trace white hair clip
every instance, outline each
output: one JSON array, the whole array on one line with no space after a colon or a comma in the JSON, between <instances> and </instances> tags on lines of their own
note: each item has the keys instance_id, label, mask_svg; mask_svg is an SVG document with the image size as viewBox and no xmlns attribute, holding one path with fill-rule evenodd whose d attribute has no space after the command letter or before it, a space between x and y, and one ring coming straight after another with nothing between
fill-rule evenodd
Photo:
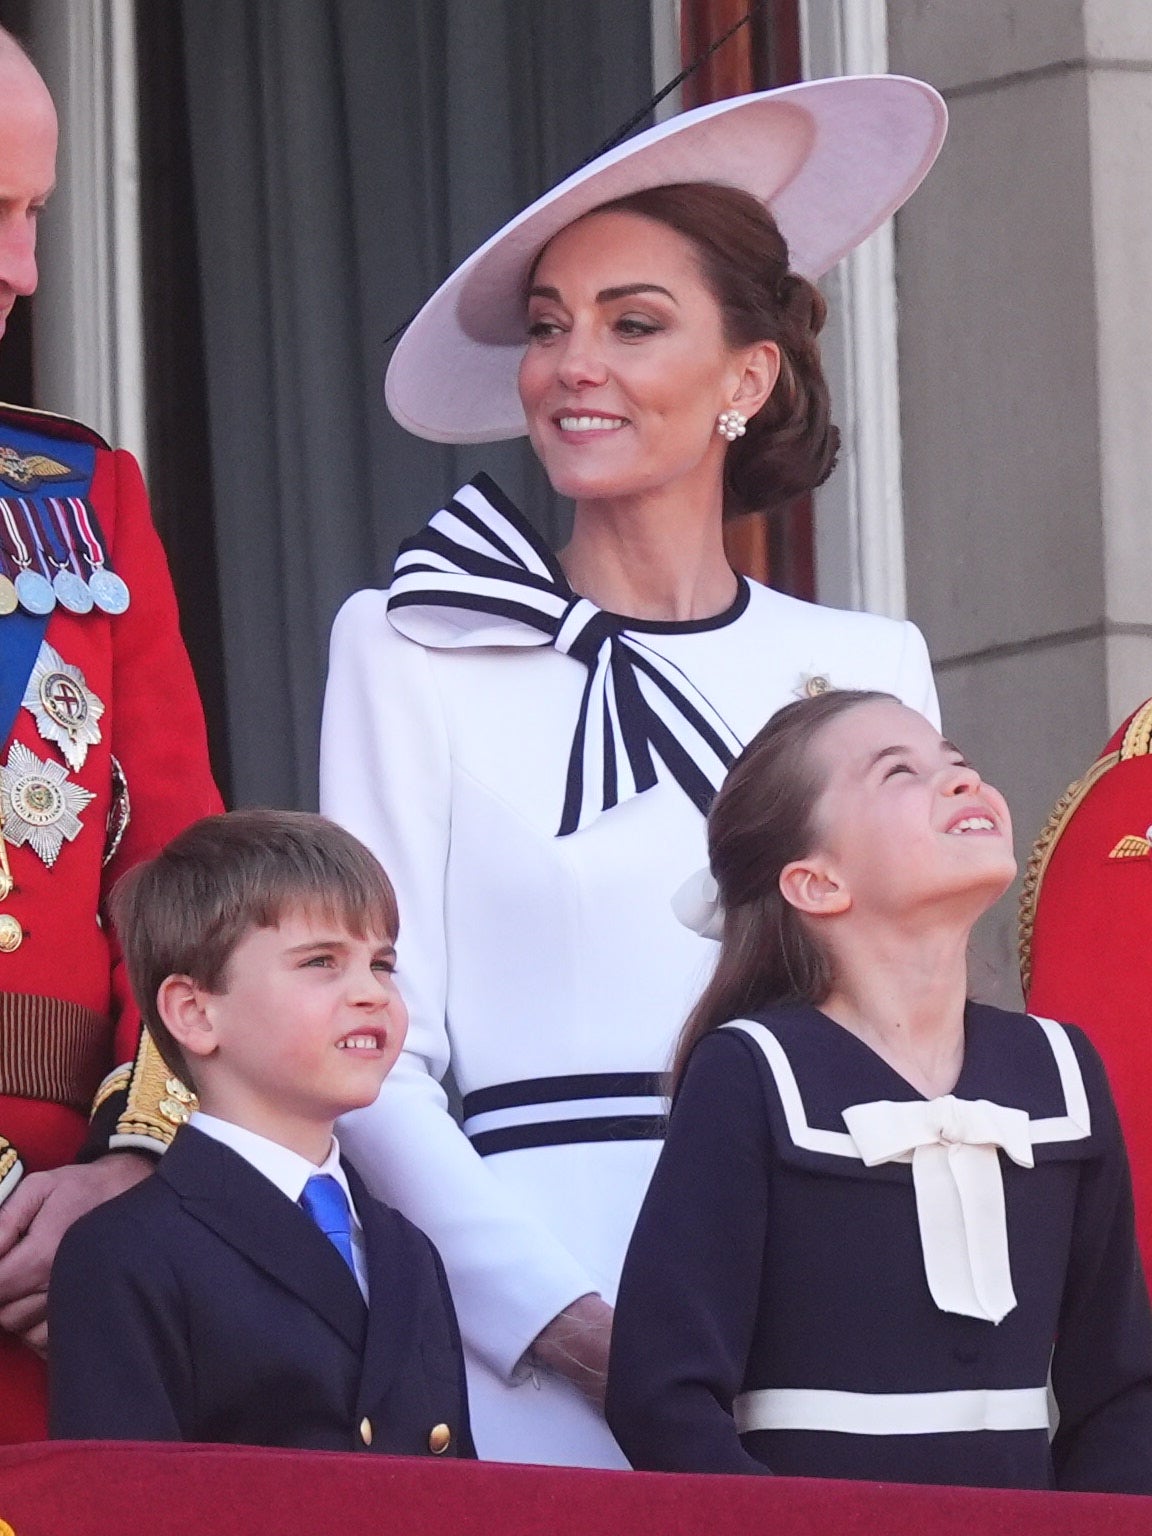
<instances>
[{"instance_id":1,"label":"white hair clip","mask_svg":"<svg viewBox=\"0 0 1152 1536\"><path fill-rule=\"evenodd\" d=\"M723 935L724 915L720 902L717 882L708 868L703 868L691 875L674 894L671 900L672 909L679 922L704 938L720 941Z\"/></svg>"}]
</instances>

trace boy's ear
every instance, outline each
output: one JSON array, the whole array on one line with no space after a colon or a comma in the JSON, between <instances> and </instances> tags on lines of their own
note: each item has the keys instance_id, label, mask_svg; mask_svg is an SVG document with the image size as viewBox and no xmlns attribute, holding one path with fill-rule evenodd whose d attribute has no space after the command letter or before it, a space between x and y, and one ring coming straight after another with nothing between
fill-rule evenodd
<instances>
[{"instance_id":1,"label":"boy's ear","mask_svg":"<svg viewBox=\"0 0 1152 1536\"><path fill-rule=\"evenodd\" d=\"M851 896L846 883L833 866L817 858L806 860L797 860L785 866L779 877L779 888L785 900L798 911L812 917L837 915L848 911L851 905Z\"/></svg>"},{"instance_id":2,"label":"boy's ear","mask_svg":"<svg viewBox=\"0 0 1152 1536\"><path fill-rule=\"evenodd\" d=\"M210 1055L218 1048L214 1025L210 1012L204 1006L205 993L189 976L176 974L167 976L159 987L157 997L157 1010L168 1031L186 1053L202 1058Z\"/></svg>"}]
</instances>

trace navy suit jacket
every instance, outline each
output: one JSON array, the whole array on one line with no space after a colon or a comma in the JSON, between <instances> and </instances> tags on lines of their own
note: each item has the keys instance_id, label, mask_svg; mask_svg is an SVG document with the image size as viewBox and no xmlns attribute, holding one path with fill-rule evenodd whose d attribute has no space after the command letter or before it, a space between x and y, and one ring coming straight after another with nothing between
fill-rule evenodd
<instances>
[{"instance_id":1,"label":"navy suit jacket","mask_svg":"<svg viewBox=\"0 0 1152 1536\"><path fill-rule=\"evenodd\" d=\"M371 1197L351 1167L344 1165L365 1236L370 1305L366 1305L349 1267L307 1214L232 1149L189 1127L182 1129L150 1178L77 1221L65 1236L54 1265L49 1298L50 1433L58 1437L218 1442L395 1454L473 1456L460 1335L442 1265L430 1241L398 1213Z\"/></svg>"}]
</instances>

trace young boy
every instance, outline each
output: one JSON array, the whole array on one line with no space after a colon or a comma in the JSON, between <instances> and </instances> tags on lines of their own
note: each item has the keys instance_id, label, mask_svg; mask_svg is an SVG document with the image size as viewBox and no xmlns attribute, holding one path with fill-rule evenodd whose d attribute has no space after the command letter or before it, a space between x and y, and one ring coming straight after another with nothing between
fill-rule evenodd
<instances>
[{"instance_id":1,"label":"young boy","mask_svg":"<svg viewBox=\"0 0 1152 1536\"><path fill-rule=\"evenodd\" d=\"M249 810L199 821L123 879L112 903L135 996L154 1039L173 1073L198 1095L199 1105L149 1179L75 1223L60 1247L49 1295L50 1424L56 1437L222 1442L417 1455L472 1456L463 1362L454 1310L439 1258L425 1235L369 1195L353 1169L341 1162L332 1127L339 1114L373 1102L404 1041L408 1016L393 978L398 921L394 894L385 872L358 840L321 816Z\"/></svg>"}]
</instances>

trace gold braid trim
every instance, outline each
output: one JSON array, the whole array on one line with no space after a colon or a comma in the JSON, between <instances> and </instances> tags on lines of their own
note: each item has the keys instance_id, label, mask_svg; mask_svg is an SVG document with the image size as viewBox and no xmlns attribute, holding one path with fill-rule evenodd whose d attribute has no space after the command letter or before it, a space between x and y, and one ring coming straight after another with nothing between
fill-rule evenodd
<instances>
[{"instance_id":1,"label":"gold braid trim","mask_svg":"<svg viewBox=\"0 0 1152 1536\"><path fill-rule=\"evenodd\" d=\"M1031 984L1031 953L1037 905L1043 878L1056 845L1076 810L1095 783L1121 759L1121 752L1112 752L1098 759L1079 780L1073 782L1057 802L1034 844L1026 869L1020 898L1018 924L1018 946L1021 980L1026 995ZM1152 712L1148 716L1152 728Z\"/></svg>"},{"instance_id":2,"label":"gold braid trim","mask_svg":"<svg viewBox=\"0 0 1152 1536\"><path fill-rule=\"evenodd\" d=\"M196 1098L170 1071L146 1029L142 1029L140 1045L131 1073L126 1106L110 1139L111 1148L143 1147L155 1151L162 1151L170 1144L179 1126L186 1122L196 1104Z\"/></svg>"},{"instance_id":3,"label":"gold braid trim","mask_svg":"<svg viewBox=\"0 0 1152 1536\"><path fill-rule=\"evenodd\" d=\"M1121 760L1127 760L1134 757L1148 755L1152 741L1152 700L1148 700L1133 717L1126 731L1121 744L1119 755Z\"/></svg>"},{"instance_id":4,"label":"gold braid trim","mask_svg":"<svg viewBox=\"0 0 1152 1536\"><path fill-rule=\"evenodd\" d=\"M96 1091L89 1114L91 1120L110 1097L129 1088L133 1068L130 1062L116 1068L103 1079Z\"/></svg>"},{"instance_id":5,"label":"gold braid trim","mask_svg":"<svg viewBox=\"0 0 1152 1536\"><path fill-rule=\"evenodd\" d=\"M16 1187L23 1175L23 1166L16 1148L0 1135L0 1207Z\"/></svg>"}]
</instances>

